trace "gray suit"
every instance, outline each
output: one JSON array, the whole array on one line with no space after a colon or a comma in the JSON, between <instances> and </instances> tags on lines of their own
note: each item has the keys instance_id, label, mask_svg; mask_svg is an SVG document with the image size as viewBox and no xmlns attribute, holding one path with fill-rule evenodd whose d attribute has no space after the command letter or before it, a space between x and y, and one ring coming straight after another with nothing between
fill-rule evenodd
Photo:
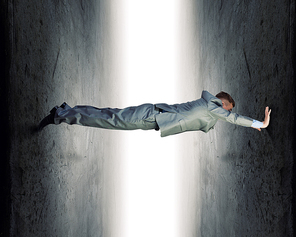
<instances>
[{"instance_id":1,"label":"gray suit","mask_svg":"<svg viewBox=\"0 0 296 237\"><path fill-rule=\"evenodd\" d=\"M89 106L77 106L73 108L67 106L63 109L59 107L56 112L54 121L56 125L63 122L70 124L78 124L82 125L109 129L126 130L143 129L141 130L155 129L159 128L161 132L161 137L163 137L188 131L195 131L200 130L204 132L207 132L212 129L218 120L218 119L242 126L251 127L253 119L230 112L222 108L222 101L204 90L200 99L190 102L179 104L170 105L166 104L144 104L139 106L129 107L122 109L105 108L101 109Z\"/></svg>"}]
</instances>

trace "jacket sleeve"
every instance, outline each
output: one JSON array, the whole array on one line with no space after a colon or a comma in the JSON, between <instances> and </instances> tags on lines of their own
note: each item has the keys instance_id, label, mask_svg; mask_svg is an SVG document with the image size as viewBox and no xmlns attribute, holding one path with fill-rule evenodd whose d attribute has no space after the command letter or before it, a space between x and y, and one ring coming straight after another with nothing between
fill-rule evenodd
<instances>
[{"instance_id":1,"label":"jacket sleeve","mask_svg":"<svg viewBox=\"0 0 296 237\"><path fill-rule=\"evenodd\" d=\"M251 127L253 122L253 119L245 116L240 115L236 113L230 112L223 108L223 107L213 103L213 104L209 110L210 114L214 117L221 120L234 124L247 127Z\"/></svg>"}]
</instances>

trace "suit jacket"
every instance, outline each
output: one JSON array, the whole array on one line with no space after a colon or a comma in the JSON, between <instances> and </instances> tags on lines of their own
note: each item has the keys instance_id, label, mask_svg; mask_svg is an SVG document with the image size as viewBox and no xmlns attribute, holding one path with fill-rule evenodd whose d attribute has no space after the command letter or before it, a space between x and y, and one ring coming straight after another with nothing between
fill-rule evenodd
<instances>
[{"instance_id":1,"label":"suit jacket","mask_svg":"<svg viewBox=\"0 0 296 237\"><path fill-rule=\"evenodd\" d=\"M156 114L156 121L160 129L161 133L161 137L163 137L188 131L195 131L200 130L206 133L210 130L213 129L218 119L235 124L248 127L252 127L253 119L248 117L237 114L223 109L221 100L211 94L207 91L203 91L200 99L186 103L170 105L162 103L160 104L156 104L155 106L168 112Z\"/></svg>"}]
</instances>

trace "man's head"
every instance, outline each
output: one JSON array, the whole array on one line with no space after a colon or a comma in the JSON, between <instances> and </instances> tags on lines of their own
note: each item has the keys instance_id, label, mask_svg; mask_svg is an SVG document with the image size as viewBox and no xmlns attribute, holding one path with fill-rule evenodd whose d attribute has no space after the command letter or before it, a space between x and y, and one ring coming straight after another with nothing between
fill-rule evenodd
<instances>
[{"instance_id":1,"label":"man's head","mask_svg":"<svg viewBox=\"0 0 296 237\"><path fill-rule=\"evenodd\" d=\"M222 107L227 110L231 112L233 107L235 107L235 101L233 99L228 93L222 91L215 96L220 99L222 102Z\"/></svg>"}]
</instances>

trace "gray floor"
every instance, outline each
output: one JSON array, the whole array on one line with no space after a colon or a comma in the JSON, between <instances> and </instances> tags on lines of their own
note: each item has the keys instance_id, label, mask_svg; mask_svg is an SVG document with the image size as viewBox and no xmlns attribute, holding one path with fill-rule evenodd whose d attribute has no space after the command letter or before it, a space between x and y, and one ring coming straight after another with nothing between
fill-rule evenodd
<instances>
[{"instance_id":1,"label":"gray floor","mask_svg":"<svg viewBox=\"0 0 296 237\"><path fill-rule=\"evenodd\" d=\"M213 93L223 90L229 92L236 101L235 112L262 120L265 106L271 106L272 114L270 127L261 132L220 122L208 135L198 132L180 135L180 167L182 174L180 196L181 236L293 236L293 178L295 93L294 78L294 49L295 1L260 1L186 0L189 9L182 9L182 24L184 33L179 37L183 44L181 60L182 66L181 76L187 80L180 85L180 100L192 100L199 97L202 90L206 89ZM54 106L66 100L70 105L83 104L116 107L120 105L119 92L120 86L116 80L117 63L112 60L115 46L112 37L112 22L110 1L48 1L15 1L1 1L7 15L9 44L5 51L10 61L8 89L10 98L8 104L10 149L9 156L11 179L10 236L120 236L117 229L111 228L116 222L115 214L119 182L112 174L121 172L118 158L120 149L120 133L65 125L47 127L41 134L32 134L31 128Z\"/></svg>"}]
</instances>

